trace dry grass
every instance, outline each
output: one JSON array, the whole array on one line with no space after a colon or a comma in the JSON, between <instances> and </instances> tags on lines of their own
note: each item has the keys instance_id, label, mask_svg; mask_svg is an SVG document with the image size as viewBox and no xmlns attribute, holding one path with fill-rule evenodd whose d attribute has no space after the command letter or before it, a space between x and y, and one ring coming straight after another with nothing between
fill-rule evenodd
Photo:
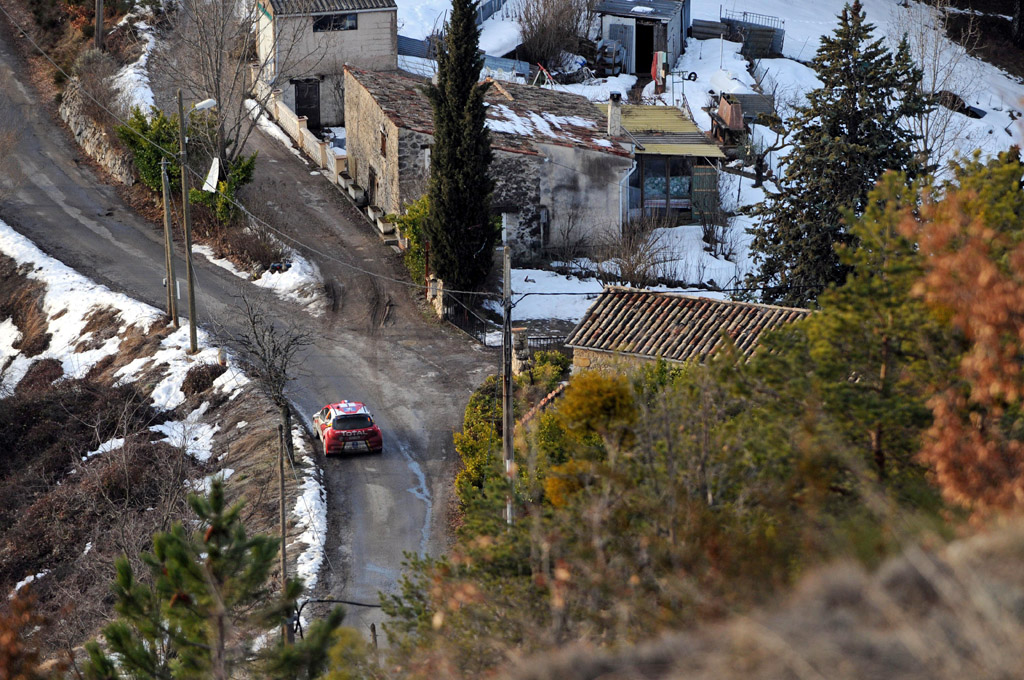
<instances>
[{"instance_id":1,"label":"dry grass","mask_svg":"<svg viewBox=\"0 0 1024 680\"><path fill-rule=\"evenodd\" d=\"M1020 524L971 538L933 553L913 545L871 574L852 564L839 564L806 578L784 607L749 617L736 617L727 623L669 636L654 642L610 653L582 645L526 661L507 677L519 680L573 680L619 678L643 678L653 680L730 680L744 678L804 680L882 678L897 680L994 679L1024 677L1024 661L1019 652L1024 644L1024 530Z\"/></svg>"},{"instance_id":2,"label":"dry grass","mask_svg":"<svg viewBox=\"0 0 1024 680\"><path fill-rule=\"evenodd\" d=\"M11 319L23 336L13 346L27 357L33 357L44 351L49 345L48 321L42 307L46 287L38 282L28 278L26 269L18 266L11 258L0 254L0 319Z\"/></svg>"}]
</instances>

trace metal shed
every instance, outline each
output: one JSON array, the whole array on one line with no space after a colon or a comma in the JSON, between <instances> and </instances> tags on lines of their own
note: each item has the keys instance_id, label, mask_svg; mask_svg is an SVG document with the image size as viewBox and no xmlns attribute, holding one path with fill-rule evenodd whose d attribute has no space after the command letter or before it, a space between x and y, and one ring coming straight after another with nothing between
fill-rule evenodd
<instances>
[{"instance_id":1,"label":"metal shed","mask_svg":"<svg viewBox=\"0 0 1024 680\"><path fill-rule=\"evenodd\" d=\"M669 58L669 64L673 65L685 49L685 35L690 23L690 0L604 0L595 7L595 12L601 19L602 37L619 41L626 49L626 70L630 73L649 73L655 51L665 51Z\"/></svg>"}]
</instances>

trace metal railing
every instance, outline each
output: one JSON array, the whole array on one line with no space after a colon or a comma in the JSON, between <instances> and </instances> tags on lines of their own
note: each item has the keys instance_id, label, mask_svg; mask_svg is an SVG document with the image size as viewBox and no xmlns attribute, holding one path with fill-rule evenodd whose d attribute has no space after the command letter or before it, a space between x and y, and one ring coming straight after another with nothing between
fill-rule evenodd
<instances>
[{"instance_id":1,"label":"metal railing","mask_svg":"<svg viewBox=\"0 0 1024 680\"><path fill-rule=\"evenodd\" d=\"M774 16L745 11L733 11L722 8L720 14L720 19L724 22L728 20L751 24L784 30L784 19Z\"/></svg>"}]
</instances>

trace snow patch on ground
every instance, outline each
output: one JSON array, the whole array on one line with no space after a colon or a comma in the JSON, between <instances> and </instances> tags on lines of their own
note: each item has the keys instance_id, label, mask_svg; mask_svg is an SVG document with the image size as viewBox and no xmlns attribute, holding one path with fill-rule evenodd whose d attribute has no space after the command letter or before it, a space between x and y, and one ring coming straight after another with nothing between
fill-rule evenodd
<instances>
[{"instance_id":1,"label":"snow patch on ground","mask_svg":"<svg viewBox=\"0 0 1024 680\"><path fill-rule=\"evenodd\" d=\"M295 149L291 138L266 114L255 100L247 99L245 104L250 116L256 121L258 129L262 131L283 144L298 155L302 155Z\"/></svg>"},{"instance_id":2,"label":"snow patch on ground","mask_svg":"<svg viewBox=\"0 0 1024 680\"><path fill-rule=\"evenodd\" d=\"M137 34L144 44L143 51L138 60L123 67L113 78L113 86L120 94L121 101L127 108L138 107L148 116L151 108L155 105L154 95L151 87L147 69L149 57L156 44L153 28L146 21L136 21L134 24Z\"/></svg>"},{"instance_id":3,"label":"snow patch on ground","mask_svg":"<svg viewBox=\"0 0 1024 680\"><path fill-rule=\"evenodd\" d=\"M636 75L623 74L616 76L596 79L578 84L557 84L545 85L544 88L579 94L594 102L608 102L611 92L619 92L622 96L623 102L628 101L628 92L636 85L637 79Z\"/></svg>"},{"instance_id":4,"label":"snow patch on ground","mask_svg":"<svg viewBox=\"0 0 1024 680\"><path fill-rule=\"evenodd\" d=\"M145 333L162 315L158 310L93 282L39 250L33 243L0 221L0 250L20 264L35 265L28 277L46 284L42 310L49 320L47 331L52 335L48 348L35 357L25 357L13 348L15 330L9 320L0 325L0 366L7 357L14 360L0 375L0 387L14 388L33 362L45 359L55 359L61 363L66 377L81 378L99 361L117 352L125 332L132 324ZM106 308L118 310L120 317L120 325L115 336L105 341L97 348L76 352L75 348L92 335L82 332L91 313Z\"/></svg>"},{"instance_id":5,"label":"snow patch on ground","mask_svg":"<svg viewBox=\"0 0 1024 680\"><path fill-rule=\"evenodd\" d=\"M223 468L217 472L202 479L187 481L186 486L194 493L202 495L208 495L215 480L219 480L225 482L234 474L235 470L231 468Z\"/></svg>"},{"instance_id":6,"label":"snow patch on ground","mask_svg":"<svg viewBox=\"0 0 1024 680\"><path fill-rule=\"evenodd\" d=\"M124 438L114 438L102 443L97 449L85 454L82 459L84 461L95 456L103 454L123 447L125 440Z\"/></svg>"},{"instance_id":7,"label":"snow patch on ground","mask_svg":"<svg viewBox=\"0 0 1024 680\"><path fill-rule=\"evenodd\" d=\"M13 599L16 593L24 587L48 574L50 570L44 570L40 572L29 576L16 583L9 596L9 599Z\"/></svg>"},{"instance_id":8,"label":"snow patch on ground","mask_svg":"<svg viewBox=\"0 0 1024 680\"><path fill-rule=\"evenodd\" d=\"M213 437L220 430L219 426L207 424L199 421L209 406L209 402L204 402L201 406L187 415L183 421L170 421L157 425L152 426L149 430L166 435L162 440L177 448L180 448L200 462L207 462L213 456Z\"/></svg>"},{"instance_id":9,"label":"snow patch on ground","mask_svg":"<svg viewBox=\"0 0 1024 680\"><path fill-rule=\"evenodd\" d=\"M307 595L312 593L318 582L318 576L325 558L325 545L327 526L326 492L320 480L321 475L314 458L306 443L304 433L299 427L293 430L296 457L304 463L299 480L299 496L291 512L300 535L295 539L306 546L298 555L296 571L298 577L304 581Z\"/></svg>"},{"instance_id":10,"label":"snow patch on ground","mask_svg":"<svg viewBox=\"0 0 1024 680\"><path fill-rule=\"evenodd\" d=\"M256 286L273 292L281 298L297 302L315 316L321 316L326 310L326 301L322 294L322 278L316 265L300 255L293 249L283 246L291 265L287 271L277 272L264 271L258 279L252 280L249 274L240 270L229 260L216 257L209 246L193 245L193 252L203 255L212 263L229 271L234 275L249 281Z\"/></svg>"}]
</instances>

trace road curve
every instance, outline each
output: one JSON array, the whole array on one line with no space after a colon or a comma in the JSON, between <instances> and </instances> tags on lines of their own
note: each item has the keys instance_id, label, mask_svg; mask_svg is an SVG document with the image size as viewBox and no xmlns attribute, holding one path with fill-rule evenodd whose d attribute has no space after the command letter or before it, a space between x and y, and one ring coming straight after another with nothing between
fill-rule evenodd
<instances>
[{"instance_id":1,"label":"road curve","mask_svg":"<svg viewBox=\"0 0 1024 680\"><path fill-rule=\"evenodd\" d=\"M378 591L393 592L405 552L438 554L446 545L445 525L454 459L451 434L461 423L461 413L472 389L497 366L497 354L481 348L459 333L432 321L405 286L353 270L352 265L388 278L401 278L400 264L349 205L324 178L312 176L301 160L278 143L255 134L248 144L260 153L256 179L242 198L281 230L331 256L327 259L306 250L337 293L337 310L318 319L276 298L265 302L275 318L299 324L313 333L316 342L304 356L290 396L303 418L330 401L346 398L366 400L385 435L385 453L379 456L324 460L318 453L328 494L328 532L323 538L327 558L315 596L376 603ZM25 176L14 194L0 201L0 217L51 255L97 281L157 307L163 307L163 248L160 230L134 213L111 187L101 182L64 133L37 102L19 74L25 72L6 25L0 27L0 97L17 110L22 125L15 154ZM214 333L238 333L242 328L237 315L237 297L248 284L197 256L195 260L199 322ZM380 610L352 607L345 622L366 631L371 623L381 624ZM184 272L179 250L177 272Z\"/></svg>"}]
</instances>

